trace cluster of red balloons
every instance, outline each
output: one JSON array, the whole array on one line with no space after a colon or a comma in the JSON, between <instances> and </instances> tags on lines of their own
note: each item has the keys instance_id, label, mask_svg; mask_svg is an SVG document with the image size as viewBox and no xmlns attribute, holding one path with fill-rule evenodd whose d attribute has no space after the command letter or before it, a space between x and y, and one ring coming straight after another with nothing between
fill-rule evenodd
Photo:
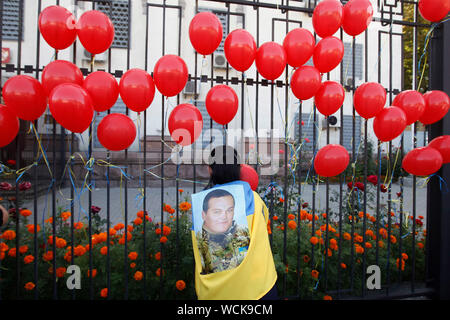
<instances>
[{"instance_id":1,"label":"cluster of red balloons","mask_svg":"<svg viewBox=\"0 0 450 320\"><path fill-rule=\"evenodd\" d=\"M40 32L48 44L56 50L61 50L70 46L75 40L77 36L85 49L93 55L101 53L107 50L111 45L114 39L114 28L113 24L107 15L99 11L95 10L87 11L76 21L72 13L62 6L54 5L46 8L40 13L38 22Z\"/></svg>"},{"instance_id":2,"label":"cluster of red balloons","mask_svg":"<svg viewBox=\"0 0 450 320\"><path fill-rule=\"evenodd\" d=\"M419 0L419 11L423 18L431 22L437 22L445 18L450 10L450 1L446 0Z\"/></svg>"}]
</instances>

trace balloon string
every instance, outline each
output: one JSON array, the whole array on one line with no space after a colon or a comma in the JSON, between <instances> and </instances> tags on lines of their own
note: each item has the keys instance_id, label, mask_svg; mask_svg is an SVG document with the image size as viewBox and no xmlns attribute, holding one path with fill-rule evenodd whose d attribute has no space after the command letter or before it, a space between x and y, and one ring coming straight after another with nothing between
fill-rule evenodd
<instances>
[{"instance_id":1,"label":"balloon string","mask_svg":"<svg viewBox=\"0 0 450 320\"><path fill-rule=\"evenodd\" d=\"M39 149L38 150L38 156L40 151L50 174L51 178L53 178L53 174L49 164L48 161L46 154L42 147L42 143L39 135L37 131L36 130L35 126L31 123L30 125L33 129L38 145Z\"/></svg>"}]
</instances>

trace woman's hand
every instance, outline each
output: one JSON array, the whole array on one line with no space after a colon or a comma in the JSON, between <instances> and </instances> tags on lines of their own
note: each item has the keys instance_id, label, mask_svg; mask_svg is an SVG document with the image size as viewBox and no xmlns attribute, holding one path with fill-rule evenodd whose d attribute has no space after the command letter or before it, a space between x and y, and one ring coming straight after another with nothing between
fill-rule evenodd
<instances>
[{"instance_id":1,"label":"woman's hand","mask_svg":"<svg viewBox=\"0 0 450 320\"><path fill-rule=\"evenodd\" d=\"M9 217L9 213L8 212L4 207L0 205L1 219L0 219L1 221L0 226L5 225L7 222Z\"/></svg>"}]
</instances>

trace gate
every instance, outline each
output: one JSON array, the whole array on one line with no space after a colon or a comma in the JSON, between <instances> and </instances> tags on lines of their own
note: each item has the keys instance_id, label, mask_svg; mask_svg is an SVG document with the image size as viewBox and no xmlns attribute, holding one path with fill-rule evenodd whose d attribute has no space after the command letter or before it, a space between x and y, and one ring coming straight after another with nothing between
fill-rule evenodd
<instances>
[{"instance_id":1,"label":"gate","mask_svg":"<svg viewBox=\"0 0 450 320\"><path fill-rule=\"evenodd\" d=\"M435 137L450 133L449 115L435 124L424 127L418 122L407 128L401 136L388 143L381 143L373 133L372 121L360 118L352 104L355 89L366 81L378 82L386 89L388 106L401 91L409 89L425 92L434 89L450 92L448 80L450 31L448 21L431 25L420 17L417 1L373 0L374 17L367 31L355 37L347 36L341 29L334 35L344 42L345 52L341 65L321 79L338 81L345 89L345 103L333 116L322 117L312 100L300 101L293 96L289 84L293 70L289 65L276 81L268 81L259 75L254 65L245 74L232 69L226 61L223 42L211 56L203 57L195 52L189 41L188 24L197 11L213 11L223 24L223 40L233 29L244 28L253 35L258 47L269 40L280 43L292 28L303 27L313 32L311 17L317 1L185 0L36 1L4 0L0 6L0 46L2 50L1 84L14 75L27 74L39 80L46 64L57 59L73 61L86 76L96 70L106 71L119 80L128 69L141 68L151 73L156 62L162 55L175 54L185 59L189 72L188 84L178 96L167 99L157 93L149 109L138 115L128 109L120 99L109 112L96 115L89 129L81 135L67 132L54 121L49 111L33 123L22 121L18 139L1 150L0 203L10 211L10 221L2 230L0 270L0 299L195 299L195 295L190 228L190 194L200 191L208 184L208 171L203 159L213 145L225 142L234 146L248 163L260 173L259 192L270 210L269 234L278 274L277 288L281 299L389 299L419 296L449 298L450 278L444 269L448 262L449 203L445 201L446 182L450 176L448 165L427 179L409 175L401 169L402 156L415 147L424 146ZM55 4L67 7L77 18L85 11L93 9L105 12L113 21L116 33L112 48L94 58L77 41L66 50L53 51L42 38L37 27L39 14L45 7ZM174 161L179 150L168 133L167 119L172 109L180 103L192 103L201 111L204 122L202 137L191 147L184 149L182 163ZM96 128L102 117L113 112L125 113L136 123L138 137L129 149L119 152L106 151L97 140ZM208 115L204 101L207 91L217 84L228 84L238 93L240 111L227 127L218 126ZM345 172L334 178L321 178L314 172L313 159L320 147L331 143L342 144L350 153L350 164ZM381 287L372 288L374 277L379 270Z\"/></svg>"}]
</instances>

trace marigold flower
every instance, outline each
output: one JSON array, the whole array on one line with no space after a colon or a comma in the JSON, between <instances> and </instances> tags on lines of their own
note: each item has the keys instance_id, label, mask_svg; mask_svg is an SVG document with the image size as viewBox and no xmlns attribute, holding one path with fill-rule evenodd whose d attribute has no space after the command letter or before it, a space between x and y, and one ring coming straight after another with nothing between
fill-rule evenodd
<instances>
[{"instance_id":1,"label":"marigold flower","mask_svg":"<svg viewBox=\"0 0 450 320\"><path fill-rule=\"evenodd\" d=\"M24 288L29 291L33 290L35 288L35 284L31 282L29 282L25 284Z\"/></svg>"},{"instance_id":2,"label":"marigold flower","mask_svg":"<svg viewBox=\"0 0 450 320\"><path fill-rule=\"evenodd\" d=\"M188 202L182 202L181 204L180 202L179 209L184 212L190 210L191 208L191 204Z\"/></svg>"},{"instance_id":3,"label":"marigold flower","mask_svg":"<svg viewBox=\"0 0 450 320\"><path fill-rule=\"evenodd\" d=\"M139 225L143 223L143 220L141 218L137 218L134 220L134 224L137 225Z\"/></svg>"},{"instance_id":4,"label":"marigold flower","mask_svg":"<svg viewBox=\"0 0 450 320\"><path fill-rule=\"evenodd\" d=\"M107 246L103 246L100 250L100 253L103 255L107 255L108 249L108 247Z\"/></svg>"},{"instance_id":5,"label":"marigold flower","mask_svg":"<svg viewBox=\"0 0 450 320\"><path fill-rule=\"evenodd\" d=\"M56 276L59 278L65 277L64 276L66 272L66 268L64 267L60 267L56 269Z\"/></svg>"},{"instance_id":6,"label":"marigold flower","mask_svg":"<svg viewBox=\"0 0 450 320\"><path fill-rule=\"evenodd\" d=\"M357 244L355 244L355 251L360 254L363 254L364 252L364 248L361 246Z\"/></svg>"},{"instance_id":7,"label":"marigold flower","mask_svg":"<svg viewBox=\"0 0 450 320\"><path fill-rule=\"evenodd\" d=\"M65 222L69 217L70 219L71 213L72 212L65 211L67 212L63 212L61 213L61 217Z\"/></svg>"},{"instance_id":8,"label":"marigold flower","mask_svg":"<svg viewBox=\"0 0 450 320\"><path fill-rule=\"evenodd\" d=\"M319 229L315 231L315 233L319 238L322 234L321 229L320 231Z\"/></svg>"},{"instance_id":9,"label":"marigold flower","mask_svg":"<svg viewBox=\"0 0 450 320\"><path fill-rule=\"evenodd\" d=\"M171 228L167 226L164 225L163 228L163 235L168 236L170 233L171 232Z\"/></svg>"},{"instance_id":10,"label":"marigold flower","mask_svg":"<svg viewBox=\"0 0 450 320\"><path fill-rule=\"evenodd\" d=\"M372 244L370 242L366 242L365 245L366 248L372 248Z\"/></svg>"},{"instance_id":11,"label":"marigold flower","mask_svg":"<svg viewBox=\"0 0 450 320\"><path fill-rule=\"evenodd\" d=\"M155 255L155 259L159 261L161 258L161 253L159 252L158 251Z\"/></svg>"},{"instance_id":12,"label":"marigold flower","mask_svg":"<svg viewBox=\"0 0 450 320\"><path fill-rule=\"evenodd\" d=\"M125 228L125 227L123 223L119 223L115 225L114 228L114 229L118 231Z\"/></svg>"},{"instance_id":13,"label":"marigold flower","mask_svg":"<svg viewBox=\"0 0 450 320\"><path fill-rule=\"evenodd\" d=\"M9 248L8 255L8 256L12 257L16 257L16 248L11 248L10 250Z\"/></svg>"},{"instance_id":14,"label":"marigold flower","mask_svg":"<svg viewBox=\"0 0 450 320\"><path fill-rule=\"evenodd\" d=\"M45 223L47 223L52 224L53 222L53 217L51 217L47 219L46 218Z\"/></svg>"},{"instance_id":15,"label":"marigold flower","mask_svg":"<svg viewBox=\"0 0 450 320\"><path fill-rule=\"evenodd\" d=\"M305 210L301 210L300 213L300 219L302 220L306 220L307 218L307 212Z\"/></svg>"},{"instance_id":16,"label":"marigold flower","mask_svg":"<svg viewBox=\"0 0 450 320\"><path fill-rule=\"evenodd\" d=\"M420 242L416 244L418 245L417 246L421 249L425 248L424 247L424 244Z\"/></svg>"},{"instance_id":17,"label":"marigold flower","mask_svg":"<svg viewBox=\"0 0 450 320\"><path fill-rule=\"evenodd\" d=\"M183 280L179 280L176 282L176 286L177 290L181 291L185 289L186 285L184 281Z\"/></svg>"},{"instance_id":18,"label":"marigold flower","mask_svg":"<svg viewBox=\"0 0 450 320\"><path fill-rule=\"evenodd\" d=\"M22 245L24 246L20 246L19 249L20 254L23 254L27 252L29 248L28 247L27 245Z\"/></svg>"},{"instance_id":19,"label":"marigold flower","mask_svg":"<svg viewBox=\"0 0 450 320\"><path fill-rule=\"evenodd\" d=\"M137 252L130 252L128 256L130 260L136 260L138 256Z\"/></svg>"},{"instance_id":20,"label":"marigold flower","mask_svg":"<svg viewBox=\"0 0 450 320\"><path fill-rule=\"evenodd\" d=\"M279 198L279 202L284 203L285 200L281 197Z\"/></svg>"},{"instance_id":21,"label":"marigold flower","mask_svg":"<svg viewBox=\"0 0 450 320\"><path fill-rule=\"evenodd\" d=\"M312 278L317 279L319 275L319 272L316 270L312 270L311 273Z\"/></svg>"},{"instance_id":22,"label":"marigold flower","mask_svg":"<svg viewBox=\"0 0 450 320\"><path fill-rule=\"evenodd\" d=\"M391 235L390 238L390 242L393 244L395 244L397 241L396 237L393 235Z\"/></svg>"},{"instance_id":23,"label":"marigold flower","mask_svg":"<svg viewBox=\"0 0 450 320\"><path fill-rule=\"evenodd\" d=\"M297 223L294 221L292 220L288 222L288 227L293 230L295 230L297 227Z\"/></svg>"},{"instance_id":24,"label":"marigold flower","mask_svg":"<svg viewBox=\"0 0 450 320\"><path fill-rule=\"evenodd\" d=\"M74 248L74 255L77 256L81 256L85 254L86 252L86 248L84 246L80 245L78 245L78 246Z\"/></svg>"},{"instance_id":25,"label":"marigold flower","mask_svg":"<svg viewBox=\"0 0 450 320\"><path fill-rule=\"evenodd\" d=\"M341 267L342 269L346 269L347 267L345 263L341 263Z\"/></svg>"},{"instance_id":26,"label":"marigold flower","mask_svg":"<svg viewBox=\"0 0 450 320\"><path fill-rule=\"evenodd\" d=\"M378 241L378 245L380 248L384 248L384 242L380 240Z\"/></svg>"},{"instance_id":27,"label":"marigold flower","mask_svg":"<svg viewBox=\"0 0 450 320\"><path fill-rule=\"evenodd\" d=\"M7 230L3 233L2 237L3 239L8 240L14 240L16 237L16 232L13 230Z\"/></svg>"},{"instance_id":28,"label":"marigold flower","mask_svg":"<svg viewBox=\"0 0 450 320\"><path fill-rule=\"evenodd\" d=\"M2 242L0 244L0 252L4 252L8 250L9 248L9 247L6 243Z\"/></svg>"},{"instance_id":29,"label":"marigold flower","mask_svg":"<svg viewBox=\"0 0 450 320\"><path fill-rule=\"evenodd\" d=\"M289 214L288 217L289 220L294 220L295 219L295 215L293 214Z\"/></svg>"},{"instance_id":30,"label":"marigold flower","mask_svg":"<svg viewBox=\"0 0 450 320\"><path fill-rule=\"evenodd\" d=\"M310 238L310 243L314 245L316 245L318 242L318 238L314 236Z\"/></svg>"},{"instance_id":31,"label":"marigold flower","mask_svg":"<svg viewBox=\"0 0 450 320\"><path fill-rule=\"evenodd\" d=\"M57 237L56 242L55 244L57 248L62 248L66 247L67 243L64 239L60 238L58 238Z\"/></svg>"},{"instance_id":32,"label":"marigold flower","mask_svg":"<svg viewBox=\"0 0 450 320\"><path fill-rule=\"evenodd\" d=\"M405 262L402 258L401 261L401 268L400 266L400 262L398 257L396 260L397 269L400 269L400 267L403 272L405 268Z\"/></svg>"},{"instance_id":33,"label":"marigold flower","mask_svg":"<svg viewBox=\"0 0 450 320\"><path fill-rule=\"evenodd\" d=\"M165 236L164 236L160 238L160 243L166 243L168 240L169 239Z\"/></svg>"},{"instance_id":34,"label":"marigold flower","mask_svg":"<svg viewBox=\"0 0 450 320\"><path fill-rule=\"evenodd\" d=\"M135 264L134 262L130 264L130 268L134 269L136 266L136 262Z\"/></svg>"},{"instance_id":35,"label":"marigold flower","mask_svg":"<svg viewBox=\"0 0 450 320\"><path fill-rule=\"evenodd\" d=\"M143 273L140 271L136 271L134 275L134 279L137 281L141 281L143 278Z\"/></svg>"},{"instance_id":36,"label":"marigold flower","mask_svg":"<svg viewBox=\"0 0 450 320\"><path fill-rule=\"evenodd\" d=\"M276 216L273 216L273 220L276 221L278 221L278 216L274 215Z\"/></svg>"},{"instance_id":37,"label":"marigold flower","mask_svg":"<svg viewBox=\"0 0 450 320\"><path fill-rule=\"evenodd\" d=\"M104 298L106 298L108 295L108 290L107 288L103 288L100 292L100 296Z\"/></svg>"},{"instance_id":38,"label":"marigold flower","mask_svg":"<svg viewBox=\"0 0 450 320\"><path fill-rule=\"evenodd\" d=\"M356 235L354 239L355 239L356 242L362 243L363 241L363 237L359 235Z\"/></svg>"},{"instance_id":39,"label":"marigold flower","mask_svg":"<svg viewBox=\"0 0 450 320\"><path fill-rule=\"evenodd\" d=\"M160 235L161 234L161 230L162 229L159 228L155 229L155 231L156 235Z\"/></svg>"},{"instance_id":40,"label":"marigold flower","mask_svg":"<svg viewBox=\"0 0 450 320\"><path fill-rule=\"evenodd\" d=\"M402 253L402 259L406 261L407 259L408 261L408 255L406 253Z\"/></svg>"},{"instance_id":41,"label":"marigold flower","mask_svg":"<svg viewBox=\"0 0 450 320\"><path fill-rule=\"evenodd\" d=\"M20 215L21 215L25 217L27 217L31 215L32 213L30 210L26 209L22 209L21 211L20 209Z\"/></svg>"},{"instance_id":42,"label":"marigold flower","mask_svg":"<svg viewBox=\"0 0 450 320\"><path fill-rule=\"evenodd\" d=\"M79 230L83 228L83 223L81 222L77 222L73 224L74 228L74 229Z\"/></svg>"},{"instance_id":43,"label":"marigold flower","mask_svg":"<svg viewBox=\"0 0 450 320\"><path fill-rule=\"evenodd\" d=\"M28 255L24 257L24 263L27 264L32 263L34 260L34 256L32 255Z\"/></svg>"},{"instance_id":44,"label":"marigold flower","mask_svg":"<svg viewBox=\"0 0 450 320\"><path fill-rule=\"evenodd\" d=\"M97 269L92 269L92 273L92 277L95 278L97 274ZM88 269L87 272L87 277L90 277L90 272L91 270Z\"/></svg>"},{"instance_id":45,"label":"marigold flower","mask_svg":"<svg viewBox=\"0 0 450 320\"><path fill-rule=\"evenodd\" d=\"M304 255L303 260L306 264L307 263L311 260L310 259L308 255Z\"/></svg>"},{"instance_id":46,"label":"marigold flower","mask_svg":"<svg viewBox=\"0 0 450 320\"><path fill-rule=\"evenodd\" d=\"M324 295L323 298L323 300L332 300L332 297L328 295Z\"/></svg>"},{"instance_id":47,"label":"marigold flower","mask_svg":"<svg viewBox=\"0 0 450 320\"><path fill-rule=\"evenodd\" d=\"M351 240L351 235L349 233L345 232L344 231L343 238L346 240Z\"/></svg>"},{"instance_id":48,"label":"marigold flower","mask_svg":"<svg viewBox=\"0 0 450 320\"><path fill-rule=\"evenodd\" d=\"M53 251L46 251L48 252L44 253L43 258L43 260L48 261L54 260L53 259Z\"/></svg>"},{"instance_id":49,"label":"marigold flower","mask_svg":"<svg viewBox=\"0 0 450 320\"><path fill-rule=\"evenodd\" d=\"M175 212L175 208L174 210L170 205L166 204L163 207L163 211L167 212L171 214Z\"/></svg>"},{"instance_id":50,"label":"marigold flower","mask_svg":"<svg viewBox=\"0 0 450 320\"><path fill-rule=\"evenodd\" d=\"M156 274L159 278L161 275L161 270L162 269L158 268L155 273L156 273ZM164 274L164 269L162 272L163 276Z\"/></svg>"},{"instance_id":51,"label":"marigold flower","mask_svg":"<svg viewBox=\"0 0 450 320\"><path fill-rule=\"evenodd\" d=\"M178 188L179 193L183 193L184 191L184 190L180 188L179 190Z\"/></svg>"}]
</instances>

